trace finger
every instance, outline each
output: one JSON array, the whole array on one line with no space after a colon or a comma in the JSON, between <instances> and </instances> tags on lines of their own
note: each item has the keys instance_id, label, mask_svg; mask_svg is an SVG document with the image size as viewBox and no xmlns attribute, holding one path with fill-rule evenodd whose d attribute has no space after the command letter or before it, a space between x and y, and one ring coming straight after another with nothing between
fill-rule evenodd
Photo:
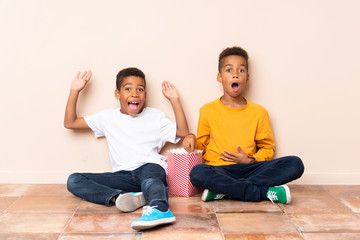
<instances>
[{"instance_id":1,"label":"finger","mask_svg":"<svg viewBox=\"0 0 360 240\"><path fill-rule=\"evenodd\" d=\"M196 146L195 142L196 143L194 139L190 138L185 138L183 142L183 143L186 147L188 149L185 149L189 152L194 152L195 150L195 144Z\"/></svg>"},{"instance_id":2,"label":"finger","mask_svg":"<svg viewBox=\"0 0 360 240\"><path fill-rule=\"evenodd\" d=\"M84 78L85 74L86 76L87 71L83 71L85 72L81 73L80 78Z\"/></svg>"},{"instance_id":3,"label":"finger","mask_svg":"<svg viewBox=\"0 0 360 240\"><path fill-rule=\"evenodd\" d=\"M85 79L89 80L90 80L90 79L92 76L92 72L90 69L87 74L87 78Z\"/></svg>"},{"instance_id":4,"label":"finger","mask_svg":"<svg viewBox=\"0 0 360 240\"><path fill-rule=\"evenodd\" d=\"M236 157L237 156L236 153L233 153L226 150L223 151L228 155L226 156Z\"/></svg>"},{"instance_id":5,"label":"finger","mask_svg":"<svg viewBox=\"0 0 360 240\"><path fill-rule=\"evenodd\" d=\"M169 82L168 83L170 89L174 89L175 87L173 86L175 85Z\"/></svg>"},{"instance_id":6,"label":"finger","mask_svg":"<svg viewBox=\"0 0 360 240\"><path fill-rule=\"evenodd\" d=\"M225 157L221 157L222 160L232 162L236 162L233 160Z\"/></svg>"},{"instance_id":7,"label":"finger","mask_svg":"<svg viewBox=\"0 0 360 240\"><path fill-rule=\"evenodd\" d=\"M184 149L188 152L191 152L191 144L187 142L184 141L183 144Z\"/></svg>"},{"instance_id":8,"label":"finger","mask_svg":"<svg viewBox=\"0 0 360 240\"><path fill-rule=\"evenodd\" d=\"M80 72L77 72L76 76L75 77L75 78L79 78L80 74Z\"/></svg>"},{"instance_id":9,"label":"finger","mask_svg":"<svg viewBox=\"0 0 360 240\"><path fill-rule=\"evenodd\" d=\"M90 80L91 74L90 75L88 71L87 73L83 78L86 82Z\"/></svg>"},{"instance_id":10,"label":"finger","mask_svg":"<svg viewBox=\"0 0 360 240\"><path fill-rule=\"evenodd\" d=\"M239 153L243 153L244 151L239 147L241 146L237 146L237 149Z\"/></svg>"},{"instance_id":11,"label":"finger","mask_svg":"<svg viewBox=\"0 0 360 240\"><path fill-rule=\"evenodd\" d=\"M189 152L188 148L189 147L184 144L186 143L183 143L183 148L188 152Z\"/></svg>"},{"instance_id":12,"label":"finger","mask_svg":"<svg viewBox=\"0 0 360 240\"><path fill-rule=\"evenodd\" d=\"M166 89L169 90L171 89L171 86L169 82L167 81L165 81Z\"/></svg>"},{"instance_id":13,"label":"finger","mask_svg":"<svg viewBox=\"0 0 360 240\"><path fill-rule=\"evenodd\" d=\"M220 153L227 159L232 159L233 161L234 157L224 152Z\"/></svg>"},{"instance_id":14,"label":"finger","mask_svg":"<svg viewBox=\"0 0 360 240\"><path fill-rule=\"evenodd\" d=\"M195 151L195 143L194 145L191 141L190 147L190 151L193 152Z\"/></svg>"},{"instance_id":15,"label":"finger","mask_svg":"<svg viewBox=\"0 0 360 240\"><path fill-rule=\"evenodd\" d=\"M162 87L163 91L167 91L168 90L166 81L163 81L162 83Z\"/></svg>"}]
</instances>

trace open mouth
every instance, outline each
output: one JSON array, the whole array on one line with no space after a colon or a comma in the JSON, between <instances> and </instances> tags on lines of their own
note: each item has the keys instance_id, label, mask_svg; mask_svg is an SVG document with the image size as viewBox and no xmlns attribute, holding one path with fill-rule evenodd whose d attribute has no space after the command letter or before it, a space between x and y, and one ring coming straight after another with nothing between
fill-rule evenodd
<instances>
[{"instance_id":1,"label":"open mouth","mask_svg":"<svg viewBox=\"0 0 360 240\"><path fill-rule=\"evenodd\" d=\"M128 106L131 111L137 111L139 107L140 104L137 102L128 102Z\"/></svg>"},{"instance_id":2,"label":"open mouth","mask_svg":"<svg viewBox=\"0 0 360 240\"><path fill-rule=\"evenodd\" d=\"M235 82L231 84L231 86L234 91L238 91L239 89L239 83Z\"/></svg>"}]
</instances>

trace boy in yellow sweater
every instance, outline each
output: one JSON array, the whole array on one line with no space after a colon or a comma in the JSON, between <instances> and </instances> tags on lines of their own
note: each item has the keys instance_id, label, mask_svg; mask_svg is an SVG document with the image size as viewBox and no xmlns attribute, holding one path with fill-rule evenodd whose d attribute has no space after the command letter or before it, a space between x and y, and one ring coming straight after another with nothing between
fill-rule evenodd
<instances>
[{"instance_id":1,"label":"boy in yellow sweater","mask_svg":"<svg viewBox=\"0 0 360 240\"><path fill-rule=\"evenodd\" d=\"M302 176L304 169L301 159L295 156L289 156L271 160L274 154L275 144L268 112L261 106L251 102L243 96L243 92L249 80L248 65L248 53L240 47L232 47L222 51L219 57L217 81L223 85L223 96L216 100L204 105L200 110L197 137L193 134L187 135L183 142L183 147L190 152L197 148L203 150L204 164L195 165L190 174L190 180L194 186L205 189L202 196L204 202L225 197L246 201L253 201L270 200L286 204L291 202L291 196L289 188L285 184Z\"/></svg>"}]
</instances>

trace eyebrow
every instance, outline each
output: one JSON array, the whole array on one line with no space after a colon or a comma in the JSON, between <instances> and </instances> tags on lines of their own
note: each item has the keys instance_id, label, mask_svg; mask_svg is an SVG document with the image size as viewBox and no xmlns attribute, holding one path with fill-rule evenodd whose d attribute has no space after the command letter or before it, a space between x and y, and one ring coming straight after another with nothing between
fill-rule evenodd
<instances>
[{"instance_id":1,"label":"eyebrow","mask_svg":"<svg viewBox=\"0 0 360 240\"><path fill-rule=\"evenodd\" d=\"M223 67L232 66L234 66L232 64L228 64ZM244 65L246 64L239 64L241 65L237 65L240 66L247 67Z\"/></svg>"},{"instance_id":2,"label":"eyebrow","mask_svg":"<svg viewBox=\"0 0 360 240\"><path fill-rule=\"evenodd\" d=\"M128 85L133 85L133 83L127 83L122 86L125 87ZM141 85L136 85L139 86L144 87L145 89L145 85L139 84Z\"/></svg>"}]
</instances>

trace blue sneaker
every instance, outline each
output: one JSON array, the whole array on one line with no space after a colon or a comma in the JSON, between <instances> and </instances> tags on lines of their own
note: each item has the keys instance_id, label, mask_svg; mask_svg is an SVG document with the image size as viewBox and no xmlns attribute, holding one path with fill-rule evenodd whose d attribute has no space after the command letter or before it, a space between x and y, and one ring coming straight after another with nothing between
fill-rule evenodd
<instances>
[{"instance_id":1,"label":"blue sneaker","mask_svg":"<svg viewBox=\"0 0 360 240\"><path fill-rule=\"evenodd\" d=\"M176 221L176 219L169 209L165 212L160 211L154 207L146 206L145 206L143 211L143 215L138 219L132 222L131 227L136 230L141 230L155 227L160 225L165 224L171 223Z\"/></svg>"},{"instance_id":2,"label":"blue sneaker","mask_svg":"<svg viewBox=\"0 0 360 240\"><path fill-rule=\"evenodd\" d=\"M136 210L141 207L142 207L146 204L146 200L142 192L129 192L131 193L120 194L116 200L116 206L120 211L125 212L131 212Z\"/></svg>"}]
</instances>

